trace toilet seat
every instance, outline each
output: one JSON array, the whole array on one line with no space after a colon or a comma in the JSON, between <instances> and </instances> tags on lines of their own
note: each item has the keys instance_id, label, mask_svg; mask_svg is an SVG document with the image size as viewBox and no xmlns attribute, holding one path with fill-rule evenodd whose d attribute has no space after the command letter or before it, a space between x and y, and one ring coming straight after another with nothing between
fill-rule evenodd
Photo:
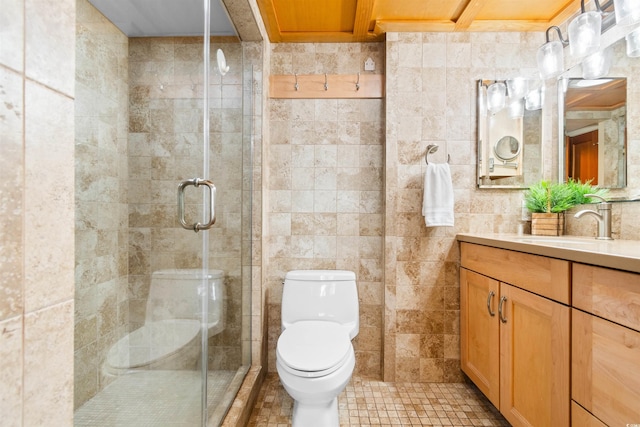
<instances>
[{"instance_id":1,"label":"toilet seat","mask_svg":"<svg viewBox=\"0 0 640 427\"><path fill-rule=\"evenodd\" d=\"M286 328L278 339L276 351L282 367L291 374L302 377L319 377L328 375L344 365L353 351L349 335L339 323L325 321L299 321Z\"/></svg>"},{"instance_id":2,"label":"toilet seat","mask_svg":"<svg viewBox=\"0 0 640 427\"><path fill-rule=\"evenodd\" d=\"M172 319L167 320L148 322L138 329L122 337L109 351L106 357L106 362L112 369L131 369L146 366L163 359L179 351L196 338L200 331L200 323L196 320L182 320Z\"/></svg>"}]
</instances>

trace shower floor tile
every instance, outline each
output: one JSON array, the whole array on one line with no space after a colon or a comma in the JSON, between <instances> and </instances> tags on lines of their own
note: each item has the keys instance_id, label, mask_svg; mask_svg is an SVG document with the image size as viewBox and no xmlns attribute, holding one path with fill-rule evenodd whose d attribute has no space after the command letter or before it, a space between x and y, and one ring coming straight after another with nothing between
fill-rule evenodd
<instances>
[{"instance_id":1,"label":"shower floor tile","mask_svg":"<svg viewBox=\"0 0 640 427\"><path fill-rule=\"evenodd\" d=\"M340 426L510 426L507 422L474 385L467 383L391 383L354 377L339 397ZM281 385L277 374L268 374L263 384L249 421L248 427L279 427L290 426L293 401Z\"/></svg>"},{"instance_id":2,"label":"shower floor tile","mask_svg":"<svg viewBox=\"0 0 640 427\"><path fill-rule=\"evenodd\" d=\"M200 425L201 384L199 371L145 371L120 377L74 412L74 427L156 427L160 426L175 427L191 427ZM223 398L228 387L236 375L236 371L215 371L208 374L208 409L213 412Z\"/></svg>"}]
</instances>

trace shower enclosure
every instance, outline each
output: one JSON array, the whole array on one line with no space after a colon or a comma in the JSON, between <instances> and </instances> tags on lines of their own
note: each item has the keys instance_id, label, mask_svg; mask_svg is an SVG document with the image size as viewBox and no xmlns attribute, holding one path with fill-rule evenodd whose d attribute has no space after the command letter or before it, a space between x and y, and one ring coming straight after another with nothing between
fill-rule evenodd
<instances>
[{"instance_id":1,"label":"shower enclosure","mask_svg":"<svg viewBox=\"0 0 640 427\"><path fill-rule=\"evenodd\" d=\"M243 62L243 47L236 37L210 37L207 19L199 36L134 37L126 34L87 0L78 0L76 40L76 283L75 314L75 426L177 426L218 425L226 413L250 365L251 226L252 104L253 70ZM167 350L167 333L147 333L141 341L134 339L153 316L147 311L176 305L175 297L150 303L149 294L158 295L156 278L169 273L187 274L199 281L195 288L185 287L181 296L196 303L197 310L181 310L177 320L197 322L194 363L167 364L140 362L167 356L179 359L182 342ZM210 313L213 289L209 279L211 271L221 272L224 295L220 316L223 327L211 328ZM132 365L116 372L106 368L114 347L120 348L120 359ZM227 67L216 66L217 50L223 51ZM201 1L200 16L208 16L209 4ZM170 286L181 286L178 281L168 282L171 296L175 294ZM157 355L158 341L166 348Z\"/></svg>"}]
</instances>

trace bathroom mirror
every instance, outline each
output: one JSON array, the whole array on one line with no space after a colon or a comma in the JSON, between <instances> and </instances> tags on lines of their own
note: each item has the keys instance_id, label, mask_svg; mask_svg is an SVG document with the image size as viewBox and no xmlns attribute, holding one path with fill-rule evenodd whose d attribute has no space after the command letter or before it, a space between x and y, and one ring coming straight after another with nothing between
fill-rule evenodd
<instances>
[{"instance_id":1,"label":"bathroom mirror","mask_svg":"<svg viewBox=\"0 0 640 427\"><path fill-rule=\"evenodd\" d=\"M506 188L523 189L542 179L542 130L543 122L541 109L526 109L524 99L510 96L510 91L503 88L509 87L509 82L483 79L477 82L477 148L478 146L477 183L479 188ZM498 99L493 99L498 94Z\"/></svg>"},{"instance_id":2,"label":"bathroom mirror","mask_svg":"<svg viewBox=\"0 0 640 427\"><path fill-rule=\"evenodd\" d=\"M640 24L629 26L615 25L602 34L601 49L609 49L611 53L611 65L607 75L603 76L599 90L603 100L597 101L605 106L598 108L602 115L614 115L606 127L607 152L603 153L604 147L598 147L598 154L604 154L592 168L598 168L598 187L613 189L610 199L623 200L633 200L637 194L636 183L639 177L634 175L635 166L631 164L629 159L636 157L640 149L637 143L637 124L640 118L637 112L637 94L640 90L640 60L636 57L628 56L625 36L640 28ZM572 128L585 127L586 123L575 125L574 120L578 120L577 113L571 111L574 104L579 103L578 97L588 97L589 88L574 88L582 79L582 68L578 61L573 61L575 65L570 66L558 81L558 177L562 182L572 175L575 161L568 158L571 153L577 150L567 142L566 134L571 132ZM608 145L615 135L618 146ZM596 115L594 106L592 116ZM597 86L591 89L595 93Z\"/></svg>"},{"instance_id":3,"label":"bathroom mirror","mask_svg":"<svg viewBox=\"0 0 640 427\"><path fill-rule=\"evenodd\" d=\"M626 186L627 170L626 154L627 150L626 124L627 120L626 107L627 81L626 77L614 78L607 77L593 80L587 80L579 78L565 78L560 81L560 92L564 115L559 119L560 132L564 146L564 167L563 180L574 179L583 182L589 181L593 184L603 188L621 188Z\"/></svg>"}]
</instances>

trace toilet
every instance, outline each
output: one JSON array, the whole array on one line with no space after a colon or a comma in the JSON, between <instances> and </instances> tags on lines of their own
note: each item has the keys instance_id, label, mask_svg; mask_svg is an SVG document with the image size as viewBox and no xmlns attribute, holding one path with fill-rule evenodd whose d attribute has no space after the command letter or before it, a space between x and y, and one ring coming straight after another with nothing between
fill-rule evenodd
<instances>
[{"instance_id":1,"label":"toilet","mask_svg":"<svg viewBox=\"0 0 640 427\"><path fill-rule=\"evenodd\" d=\"M294 401L292 420L292 427L339 427L338 396L350 381L355 365L355 355L351 340L359 333L359 305L354 272L341 270L297 270L288 272L285 277L282 299L281 320L282 332L278 340L276 350L276 365L281 383Z\"/></svg>"},{"instance_id":2,"label":"toilet","mask_svg":"<svg viewBox=\"0 0 640 427\"><path fill-rule=\"evenodd\" d=\"M199 314L202 310L202 293L203 271L199 269L171 269L157 271L152 273L144 325L121 338L108 351L103 366L103 373L107 376L117 376L150 369L173 370L197 369L201 352L201 322ZM209 270L206 278L209 288L207 329L209 338L219 333L224 329L223 301L224 297L224 272L220 270Z\"/></svg>"}]
</instances>

